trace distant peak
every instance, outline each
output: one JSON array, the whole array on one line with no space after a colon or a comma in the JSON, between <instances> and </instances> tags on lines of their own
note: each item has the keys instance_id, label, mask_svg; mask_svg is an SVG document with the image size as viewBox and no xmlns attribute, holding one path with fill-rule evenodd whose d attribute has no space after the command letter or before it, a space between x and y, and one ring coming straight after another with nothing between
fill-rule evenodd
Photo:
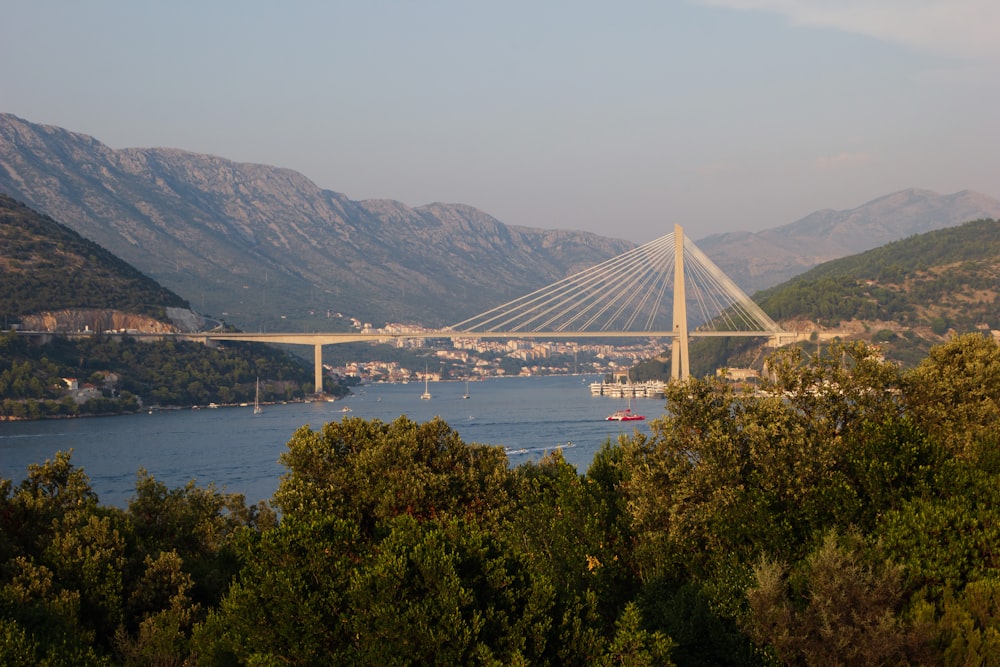
<instances>
[{"instance_id":1,"label":"distant peak","mask_svg":"<svg viewBox=\"0 0 1000 667\"><path fill-rule=\"evenodd\" d=\"M878 197L863 204L856 208L860 208L881 202L920 199L927 199L940 197L940 194L932 190L919 188L909 188Z\"/></svg>"}]
</instances>

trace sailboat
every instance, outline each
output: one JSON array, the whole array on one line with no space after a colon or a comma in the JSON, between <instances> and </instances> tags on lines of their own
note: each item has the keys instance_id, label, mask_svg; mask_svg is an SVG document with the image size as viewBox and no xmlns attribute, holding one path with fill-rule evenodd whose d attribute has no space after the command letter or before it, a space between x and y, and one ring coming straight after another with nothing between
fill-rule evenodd
<instances>
[{"instance_id":1,"label":"sailboat","mask_svg":"<svg viewBox=\"0 0 1000 667\"><path fill-rule=\"evenodd\" d=\"M429 400L433 397L429 392L428 384L429 382L429 375L425 366L425 390L423 394L421 394L420 399L423 400Z\"/></svg>"},{"instance_id":2,"label":"sailboat","mask_svg":"<svg viewBox=\"0 0 1000 667\"><path fill-rule=\"evenodd\" d=\"M633 421L644 420L646 416L633 413L631 409L631 397L628 398L628 407L623 410L618 410L609 415L604 419L607 421Z\"/></svg>"},{"instance_id":3,"label":"sailboat","mask_svg":"<svg viewBox=\"0 0 1000 667\"><path fill-rule=\"evenodd\" d=\"M254 406L254 414L262 414L263 410L260 404L259 397L259 376L256 382L256 390Z\"/></svg>"},{"instance_id":4,"label":"sailboat","mask_svg":"<svg viewBox=\"0 0 1000 667\"><path fill-rule=\"evenodd\" d=\"M466 389L465 393L462 398L464 399L468 399L470 398L469 389L469 382L467 379L466 384Z\"/></svg>"}]
</instances>

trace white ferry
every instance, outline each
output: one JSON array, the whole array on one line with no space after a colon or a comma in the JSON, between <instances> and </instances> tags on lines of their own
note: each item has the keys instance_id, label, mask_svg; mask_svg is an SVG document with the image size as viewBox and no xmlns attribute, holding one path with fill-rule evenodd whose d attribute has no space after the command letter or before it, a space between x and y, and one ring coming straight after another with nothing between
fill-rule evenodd
<instances>
[{"instance_id":1,"label":"white ferry","mask_svg":"<svg viewBox=\"0 0 1000 667\"><path fill-rule=\"evenodd\" d=\"M662 398L665 394L665 383L661 381L648 381L639 383L613 383L599 382L590 384L591 396L607 396L617 398Z\"/></svg>"}]
</instances>

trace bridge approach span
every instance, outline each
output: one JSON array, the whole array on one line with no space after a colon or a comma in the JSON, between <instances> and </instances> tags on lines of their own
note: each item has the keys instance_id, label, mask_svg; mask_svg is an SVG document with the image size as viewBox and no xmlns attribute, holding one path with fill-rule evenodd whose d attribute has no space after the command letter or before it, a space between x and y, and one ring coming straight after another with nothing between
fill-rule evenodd
<instances>
[{"instance_id":1,"label":"bridge approach span","mask_svg":"<svg viewBox=\"0 0 1000 667\"><path fill-rule=\"evenodd\" d=\"M180 333L176 332L143 332L111 333L90 331L62 332L17 330L18 336L48 339L55 335L71 338L88 338L98 335L110 337L128 337L143 340L183 339L206 344L217 341L241 341L273 344L310 345L314 347L314 385L317 393L322 393L322 345L355 342L375 342L405 339L449 338L454 339L503 339L518 338L525 339L666 338L677 338L679 333L672 331L468 331L446 329L420 332L394 333L327 332L299 333L203 332ZM772 331L739 331L725 332L706 330L688 331L688 337L738 336L780 338Z\"/></svg>"},{"instance_id":2,"label":"bridge approach span","mask_svg":"<svg viewBox=\"0 0 1000 667\"><path fill-rule=\"evenodd\" d=\"M191 340L210 341L242 341L278 344L310 345L314 346L314 380L317 395L322 393L322 345L353 342L374 342L403 339L456 338L501 339L513 338L554 339L618 338L676 338L682 334L675 331L522 331L511 332L491 331L464 331L448 329L413 333L249 333L241 332L219 333L209 332L173 335ZM727 332L694 330L687 333L689 337L741 336L756 337L765 336L771 338L775 336L774 331L745 331Z\"/></svg>"}]
</instances>

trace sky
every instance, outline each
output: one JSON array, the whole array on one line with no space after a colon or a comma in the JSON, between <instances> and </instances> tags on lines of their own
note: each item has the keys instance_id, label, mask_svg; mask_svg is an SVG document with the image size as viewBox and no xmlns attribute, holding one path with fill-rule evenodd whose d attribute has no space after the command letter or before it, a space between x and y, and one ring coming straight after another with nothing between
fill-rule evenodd
<instances>
[{"instance_id":1,"label":"sky","mask_svg":"<svg viewBox=\"0 0 1000 667\"><path fill-rule=\"evenodd\" d=\"M996 0L698 0L505 2L338 0L235 0L148 2L129 0L6 0L0 25L0 111L95 137L109 147L168 147L294 169L320 186L354 199L395 199L413 207L436 202L468 204L512 226L581 230L642 243L670 232L677 223L694 239L726 231L757 231L789 223L820 209L849 209L912 186L945 194L970 189L1000 199L1000 3Z\"/></svg>"}]
</instances>

